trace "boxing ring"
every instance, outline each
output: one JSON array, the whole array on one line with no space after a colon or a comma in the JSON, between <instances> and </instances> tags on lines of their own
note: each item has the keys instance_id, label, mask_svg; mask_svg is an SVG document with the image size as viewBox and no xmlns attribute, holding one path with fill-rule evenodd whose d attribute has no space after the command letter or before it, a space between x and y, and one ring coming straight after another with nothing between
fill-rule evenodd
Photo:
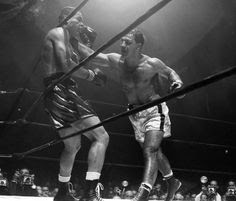
<instances>
[{"instance_id":1,"label":"boxing ring","mask_svg":"<svg viewBox=\"0 0 236 201\"><path fill-rule=\"evenodd\" d=\"M58 144L64 140L81 134L99 127L116 120L130 115L170 100L174 98L182 96L188 93L199 89L223 79L230 76L234 75L236 72L236 66L231 66L231 67L207 77L204 79L186 86L181 89L167 95L158 99L130 110L126 111L103 120L99 123L95 125L88 128L82 130L74 134L69 135L64 137L57 138L49 142L42 145L21 153L0 154L0 157L5 158L21 159L28 155ZM79 64L63 75L46 88L39 96L33 104L29 108L22 117L15 121L0 121L1 124L12 125L16 125L33 124L37 122L30 122L26 120L43 98L45 96L59 83L63 81L80 68L85 65L91 60L96 57L99 53L105 50L117 41L123 36L127 34L132 30L149 18L168 4L172 0L162 0L155 5L138 18L132 23L119 33L109 40L95 51L89 56L80 62ZM68 20L86 4L89 0L84 0L81 4L74 9L57 27L67 23ZM27 88L23 88L18 98L18 102L20 100Z\"/></svg>"},{"instance_id":2,"label":"boxing ring","mask_svg":"<svg viewBox=\"0 0 236 201\"><path fill-rule=\"evenodd\" d=\"M209 76L202 80L195 82L184 87L183 88L158 99L148 103L136 108L126 111L103 120L99 123L91 127L82 130L74 134L69 135L65 137L57 138L40 146L34 148L20 153L0 154L0 158L9 158L14 160L16 159L18 160L28 156L34 153L55 145L61 142L66 139L76 136L109 123L118 119L138 112L154 106L163 102L165 102L177 97L184 95L193 91L214 83L218 81L233 75L236 73L236 66L231 66L224 70ZM95 51L95 52L85 59L82 62L49 86L38 98L31 106L28 110L23 117L15 121L0 121L1 124L12 125L21 125L33 123L27 120L27 117L33 112L35 108L45 95L57 84L64 80L81 67L88 63L91 59L95 58L98 54L106 49L113 44L123 36L130 32L133 29L146 20L170 2L172 0L163 0L155 5L135 21L126 28ZM11 201L16 201L21 200L28 201L26 200L43 201L52 201L54 197L38 197L16 196L0 196L0 201L4 200ZM68 20L88 2L88 0L85 0L58 26L60 26L67 22ZM104 201L117 201L121 199L119 199L104 199ZM23 89L23 93L27 89ZM122 200L127 201L123 199Z\"/></svg>"}]
</instances>

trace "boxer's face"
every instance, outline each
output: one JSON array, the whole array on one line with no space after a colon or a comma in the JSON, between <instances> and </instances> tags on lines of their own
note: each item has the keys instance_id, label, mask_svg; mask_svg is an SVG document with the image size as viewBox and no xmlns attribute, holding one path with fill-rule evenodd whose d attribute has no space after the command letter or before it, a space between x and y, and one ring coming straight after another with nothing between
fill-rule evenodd
<instances>
[{"instance_id":1,"label":"boxer's face","mask_svg":"<svg viewBox=\"0 0 236 201\"><path fill-rule=\"evenodd\" d=\"M68 23L68 24L70 28L70 32L71 36L77 38L75 39L79 39L80 35L80 32L81 30L84 26L84 24L80 21L75 18L72 18Z\"/></svg>"},{"instance_id":2,"label":"boxer's face","mask_svg":"<svg viewBox=\"0 0 236 201\"><path fill-rule=\"evenodd\" d=\"M83 18L81 13L79 12L77 12L73 17L73 19L75 19L82 23L83 23Z\"/></svg>"},{"instance_id":3,"label":"boxer's face","mask_svg":"<svg viewBox=\"0 0 236 201\"><path fill-rule=\"evenodd\" d=\"M133 53L136 49L136 45L137 45L135 41L134 40L134 36L131 34L129 34L127 35L123 37L122 37L120 46L121 50L121 55L123 56L127 56L131 54L129 53Z\"/></svg>"},{"instance_id":4,"label":"boxer's face","mask_svg":"<svg viewBox=\"0 0 236 201\"><path fill-rule=\"evenodd\" d=\"M82 14L79 12L78 12L68 21L68 25L70 26L71 31L71 35L77 39L79 39L81 29L84 28L83 19Z\"/></svg>"}]
</instances>

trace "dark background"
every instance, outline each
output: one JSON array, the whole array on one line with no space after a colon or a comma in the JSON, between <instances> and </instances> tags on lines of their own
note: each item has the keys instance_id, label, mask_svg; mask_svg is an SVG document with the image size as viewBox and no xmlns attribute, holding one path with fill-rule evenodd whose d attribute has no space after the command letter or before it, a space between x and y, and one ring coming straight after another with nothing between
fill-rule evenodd
<instances>
[{"instance_id":1,"label":"dark background","mask_svg":"<svg viewBox=\"0 0 236 201\"><path fill-rule=\"evenodd\" d=\"M236 4L234 0L175 0L144 22L140 27L147 37L147 42L144 48L144 53L161 59L175 70L181 77L186 85L193 83L236 64ZM214 84L190 93L183 99L175 99L168 102L172 124L172 137L163 143L163 148L177 174L190 180L199 181L200 175L205 175L223 182L236 177L235 155L236 151L236 106L236 77L232 76ZM43 38L48 30L56 26L60 9L67 5L76 6L82 1L76 0L60 0L40 1L34 0L31 4L9 14L11 10L18 6L10 1L0 1L0 92L0 121L16 120L22 117L43 89L42 85L43 71L37 63ZM105 125L110 135L110 142L103 171L103 179L116 180L128 179L135 182L141 179L142 171L142 153L133 136L133 132L127 117ZM95 49L122 30L158 1L154 0L145 1L141 0L92 0L82 10L86 23L97 31L98 35L95 45ZM7 125L0 123L0 153L7 154L22 152L52 140L57 136L55 132L51 127L31 124L27 125ZM84 81L78 80L83 96L90 100L102 120L126 110L126 100L118 85L110 79L106 87L100 88ZM47 158L30 158L19 161L12 159L0 158L0 167L10 175L14 169L27 166L42 177L56 177L58 168L57 162L62 146L60 144L33 154L34 156ZM79 168L74 173L83 177L86 169L86 159L89 142L83 138L84 144L77 157ZM49 121L40 103L31 114L28 119L29 121L48 124ZM117 42L104 52L119 52L119 43ZM28 88L22 94L23 87ZM47 159L52 157L55 161ZM110 74L109 69L105 72ZM165 90L162 95L166 94Z\"/></svg>"}]
</instances>

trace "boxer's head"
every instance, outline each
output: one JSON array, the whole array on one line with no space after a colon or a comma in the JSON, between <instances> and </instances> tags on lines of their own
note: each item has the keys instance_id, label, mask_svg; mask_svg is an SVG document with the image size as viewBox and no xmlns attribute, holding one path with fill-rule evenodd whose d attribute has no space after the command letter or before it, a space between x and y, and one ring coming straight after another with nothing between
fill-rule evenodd
<instances>
[{"instance_id":1,"label":"boxer's head","mask_svg":"<svg viewBox=\"0 0 236 201\"><path fill-rule=\"evenodd\" d=\"M121 50L121 51L122 56L127 56L128 54L133 52L136 51L140 52L143 46L145 41L145 37L143 33L140 31L136 29L134 29L129 33L123 37L122 36L121 42L121 46L120 44Z\"/></svg>"},{"instance_id":2,"label":"boxer's head","mask_svg":"<svg viewBox=\"0 0 236 201\"><path fill-rule=\"evenodd\" d=\"M72 7L66 6L68 7L64 7L61 11L60 15L59 16L59 23L61 23L72 11L76 8ZM72 19L75 19L79 21L79 22L83 22L83 18L82 13L78 11L69 21Z\"/></svg>"},{"instance_id":3,"label":"boxer's head","mask_svg":"<svg viewBox=\"0 0 236 201\"><path fill-rule=\"evenodd\" d=\"M83 20L83 18L81 12L77 12L75 15L70 18L65 26L66 26L69 31L70 35L75 38L78 39L80 34L81 29L84 27ZM59 17L59 21L60 23L76 8L70 7L66 7L64 8L63 8Z\"/></svg>"}]
</instances>

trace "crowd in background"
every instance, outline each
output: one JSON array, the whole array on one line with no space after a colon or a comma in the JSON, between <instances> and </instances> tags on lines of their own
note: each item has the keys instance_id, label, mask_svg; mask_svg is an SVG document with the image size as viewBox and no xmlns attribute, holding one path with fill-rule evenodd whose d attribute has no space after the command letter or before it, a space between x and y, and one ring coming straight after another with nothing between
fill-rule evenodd
<instances>
[{"instance_id":1,"label":"crowd in background","mask_svg":"<svg viewBox=\"0 0 236 201\"><path fill-rule=\"evenodd\" d=\"M45 185L37 185L37 182L35 182L35 175L31 173L29 169L23 168L24 169L16 170L15 172L10 178L6 177L0 168L0 195L10 195L31 196L50 197L54 197L58 190L56 183L46 182ZM233 180L227 182L226 186L220 188L224 190L219 191L219 187L217 180L212 180L208 182L206 178L202 182L201 186L199 189L198 193L193 193L189 191L179 189L175 196L175 200L207 201L236 201L236 186ZM112 199L132 199L137 191L138 185L136 184L129 183L129 181L119 181L117 182L109 182L104 185L100 184L101 194L103 198ZM157 183L153 188L149 198L151 200L165 200L166 194L166 189L164 184ZM78 182L74 182L71 186L71 192L77 197L83 197L83 185ZM117 183L121 183L118 186Z\"/></svg>"}]
</instances>

